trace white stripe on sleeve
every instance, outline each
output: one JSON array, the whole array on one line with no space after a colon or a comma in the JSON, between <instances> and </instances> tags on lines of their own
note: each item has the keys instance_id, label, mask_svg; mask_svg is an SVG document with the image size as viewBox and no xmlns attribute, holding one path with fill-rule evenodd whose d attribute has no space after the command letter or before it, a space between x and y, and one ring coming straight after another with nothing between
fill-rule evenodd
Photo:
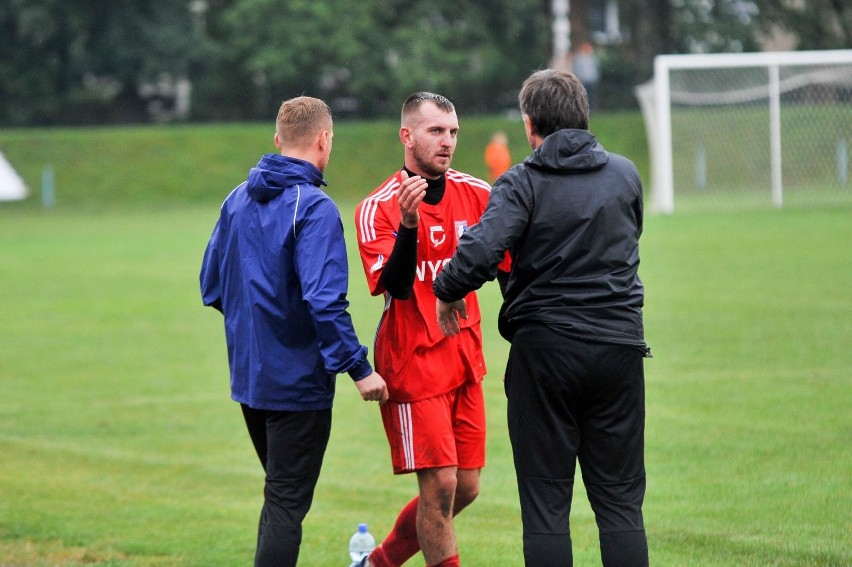
<instances>
[{"instance_id":1,"label":"white stripe on sleeve","mask_svg":"<svg viewBox=\"0 0 852 567\"><path fill-rule=\"evenodd\" d=\"M376 212L381 202L388 201L396 195L399 184L395 176L384 186L364 201L360 211L360 216L358 220L360 238L362 242L369 242L376 239L376 234L374 225Z\"/></svg>"}]
</instances>

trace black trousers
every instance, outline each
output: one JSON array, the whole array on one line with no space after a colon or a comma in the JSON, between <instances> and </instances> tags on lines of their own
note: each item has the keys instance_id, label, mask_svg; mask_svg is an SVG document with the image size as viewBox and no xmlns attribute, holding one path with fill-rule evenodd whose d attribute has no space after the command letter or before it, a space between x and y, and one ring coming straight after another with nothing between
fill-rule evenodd
<instances>
[{"instance_id":1,"label":"black trousers","mask_svg":"<svg viewBox=\"0 0 852 567\"><path fill-rule=\"evenodd\" d=\"M602 560L605 567L648 566L648 552L642 513L645 489L644 444L645 407L643 353L634 347L586 342L565 338L544 327L528 327L519 330L513 338L507 366L505 386L508 402L508 425L518 484L522 517L525 564L530 567L566 567L573 563L569 522L576 463L580 463L584 485L598 525Z\"/></svg>"},{"instance_id":2,"label":"black trousers","mask_svg":"<svg viewBox=\"0 0 852 567\"><path fill-rule=\"evenodd\" d=\"M310 508L330 435L331 425L331 410L300 412L288 412L260 410L241 405L250 436L265 472L264 503L260 516L255 567L296 567L302 536L302 523Z\"/></svg>"}]
</instances>

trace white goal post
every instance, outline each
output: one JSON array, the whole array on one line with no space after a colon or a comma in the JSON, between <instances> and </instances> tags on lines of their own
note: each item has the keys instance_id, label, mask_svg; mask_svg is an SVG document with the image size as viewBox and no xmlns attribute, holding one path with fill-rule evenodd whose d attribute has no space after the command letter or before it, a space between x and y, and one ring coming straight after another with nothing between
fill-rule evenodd
<instances>
[{"instance_id":1,"label":"white goal post","mask_svg":"<svg viewBox=\"0 0 852 567\"><path fill-rule=\"evenodd\" d=\"M848 186L848 147L852 142L852 50L671 55L656 56L653 80L635 88L647 129L651 166L651 211L673 212L676 196L688 203L764 201L781 208L787 194L823 202L838 198L852 203L852 186Z\"/></svg>"}]
</instances>

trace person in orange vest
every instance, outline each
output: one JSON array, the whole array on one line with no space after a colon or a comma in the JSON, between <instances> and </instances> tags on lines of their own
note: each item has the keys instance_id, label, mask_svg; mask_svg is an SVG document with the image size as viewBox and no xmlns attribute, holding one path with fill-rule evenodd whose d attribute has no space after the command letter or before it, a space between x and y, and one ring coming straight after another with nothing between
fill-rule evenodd
<instances>
[{"instance_id":1,"label":"person in orange vest","mask_svg":"<svg viewBox=\"0 0 852 567\"><path fill-rule=\"evenodd\" d=\"M484 159L489 171L489 182L493 183L502 174L511 167L511 158L508 146L508 140L505 133L498 131L493 134L490 143L485 147Z\"/></svg>"}]
</instances>

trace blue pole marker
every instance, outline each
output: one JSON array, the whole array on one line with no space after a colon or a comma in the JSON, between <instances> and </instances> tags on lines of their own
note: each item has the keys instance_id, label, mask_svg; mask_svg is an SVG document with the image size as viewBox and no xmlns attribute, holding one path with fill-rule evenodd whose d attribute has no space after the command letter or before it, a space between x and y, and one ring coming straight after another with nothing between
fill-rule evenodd
<instances>
[{"instance_id":1,"label":"blue pole marker","mask_svg":"<svg viewBox=\"0 0 852 567\"><path fill-rule=\"evenodd\" d=\"M847 186L848 176L848 159L847 144L845 139L841 138L838 142L837 149L837 175L839 184L843 187Z\"/></svg>"},{"instance_id":2,"label":"blue pole marker","mask_svg":"<svg viewBox=\"0 0 852 567\"><path fill-rule=\"evenodd\" d=\"M51 165L44 165L42 172L42 184L41 191L43 208L48 209L54 208L55 200L55 191L54 172Z\"/></svg>"}]
</instances>

